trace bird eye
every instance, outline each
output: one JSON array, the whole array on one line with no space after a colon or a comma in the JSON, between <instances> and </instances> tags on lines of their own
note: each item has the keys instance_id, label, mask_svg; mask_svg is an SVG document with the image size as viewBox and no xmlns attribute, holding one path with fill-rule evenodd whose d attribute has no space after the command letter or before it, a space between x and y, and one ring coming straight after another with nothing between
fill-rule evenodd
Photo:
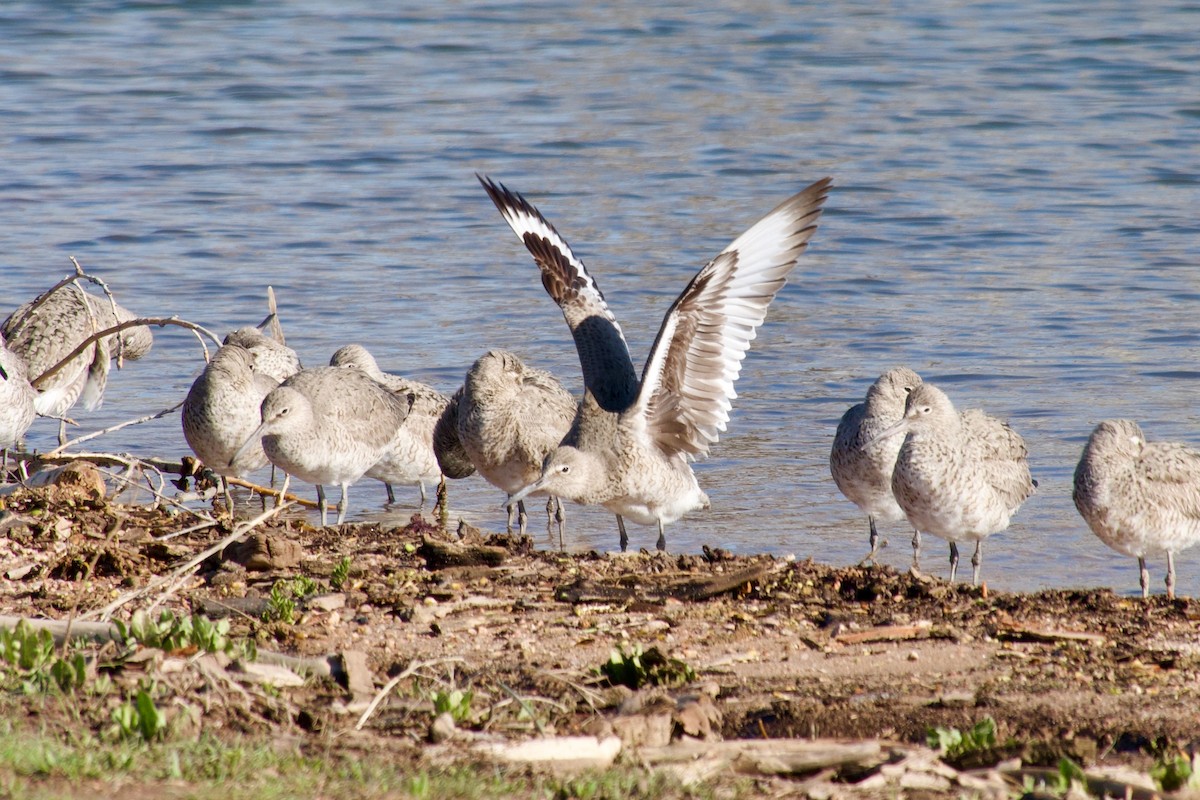
<instances>
[{"instance_id":1,"label":"bird eye","mask_svg":"<svg viewBox=\"0 0 1200 800\"><path fill-rule=\"evenodd\" d=\"M568 473L570 470L570 466L565 464L560 466L560 473L564 474Z\"/></svg>"}]
</instances>

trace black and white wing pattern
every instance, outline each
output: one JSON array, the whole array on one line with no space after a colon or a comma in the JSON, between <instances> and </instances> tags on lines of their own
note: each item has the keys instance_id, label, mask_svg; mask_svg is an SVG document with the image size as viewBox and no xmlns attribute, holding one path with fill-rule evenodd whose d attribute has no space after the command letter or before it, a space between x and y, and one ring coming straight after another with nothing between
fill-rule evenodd
<instances>
[{"instance_id":1,"label":"black and white wing pattern","mask_svg":"<svg viewBox=\"0 0 1200 800\"><path fill-rule=\"evenodd\" d=\"M625 339L598 286L564 239L536 208L519 194L484 176L476 176L506 221L525 245L540 269L544 288L560 308L572 332L580 360L585 386L604 410L621 411L632 405L638 393L638 381Z\"/></svg>"}]
</instances>

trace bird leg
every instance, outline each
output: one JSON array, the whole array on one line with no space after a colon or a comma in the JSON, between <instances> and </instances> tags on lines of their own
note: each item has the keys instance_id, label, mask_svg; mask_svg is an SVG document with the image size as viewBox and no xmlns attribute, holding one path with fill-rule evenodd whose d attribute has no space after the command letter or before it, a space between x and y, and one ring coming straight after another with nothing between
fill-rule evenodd
<instances>
[{"instance_id":1,"label":"bird leg","mask_svg":"<svg viewBox=\"0 0 1200 800\"><path fill-rule=\"evenodd\" d=\"M914 529L914 534L912 539L913 557L913 564L912 569L916 572L920 572L919 557L921 542L921 534L918 529Z\"/></svg>"},{"instance_id":2,"label":"bird leg","mask_svg":"<svg viewBox=\"0 0 1200 800\"><path fill-rule=\"evenodd\" d=\"M336 525L342 525L344 521L347 507L348 507L348 483L341 483L341 496L337 507L338 513Z\"/></svg>"},{"instance_id":3,"label":"bird leg","mask_svg":"<svg viewBox=\"0 0 1200 800\"><path fill-rule=\"evenodd\" d=\"M1169 550L1166 555L1167 561L1167 571L1166 578L1167 598L1173 600L1175 596L1175 574L1174 555Z\"/></svg>"},{"instance_id":4,"label":"bird leg","mask_svg":"<svg viewBox=\"0 0 1200 800\"><path fill-rule=\"evenodd\" d=\"M321 517L321 523L322 527L325 527L327 523L327 511L328 507L323 486L319 484L316 487L318 498L318 506Z\"/></svg>"},{"instance_id":5,"label":"bird leg","mask_svg":"<svg viewBox=\"0 0 1200 800\"><path fill-rule=\"evenodd\" d=\"M423 481L419 481L418 485L420 493L420 504L419 508L423 509L426 502L426 491L425 486Z\"/></svg>"},{"instance_id":6,"label":"bird leg","mask_svg":"<svg viewBox=\"0 0 1200 800\"><path fill-rule=\"evenodd\" d=\"M223 475L221 477L221 483L224 497L226 504L227 510L232 521L234 517L234 505L229 483L227 477Z\"/></svg>"},{"instance_id":7,"label":"bird leg","mask_svg":"<svg viewBox=\"0 0 1200 800\"><path fill-rule=\"evenodd\" d=\"M661 518L658 521L659 536L656 545L657 550L661 552L666 552L665 526Z\"/></svg>"},{"instance_id":8,"label":"bird leg","mask_svg":"<svg viewBox=\"0 0 1200 800\"><path fill-rule=\"evenodd\" d=\"M955 542L951 541L950 544L950 554L949 558L950 564L950 582L953 583L955 579L957 567L959 562L959 552Z\"/></svg>"},{"instance_id":9,"label":"bird leg","mask_svg":"<svg viewBox=\"0 0 1200 800\"><path fill-rule=\"evenodd\" d=\"M522 536L526 534L527 528L527 512L522 499L517 502L518 510L518 515L519 531Z\"/></svg>"},{"instance_id":10,"label":"bird leg","mask_svg":"<svg viewBox=\"0 0 1200 800\"><path fill-rule=\"evenodd\" d=\"M870 552L859 563L860 566L877 563L875 557L878 550L878 542L879 538L875 521L873 515L869 515L869 527L870 531L869 536Z\"/></svg>"},{"instance_id":11,"label":"bird leg","mask_svg":"<svg viewBox=\"0 0 1200 800\"><path fill-rule=\"evenodd\" d=\"M621 552L627 552L628 538L622 516L618 514L616 518L619 530L619 539Z\"/></svg>"},{"instance_id":12,"label":"bird leg","mask_svg":"<svg viewBox=\"0 0 1200 800\"><path fill-rule=\"evenodd\" d=\"M973 569L973 585L978 585L982 560L981 549L982 551L982 540L978 540L976 546L974 553L972 557L971 562Z\"/></svg>"},{"instance_id":13,"label":"bird leg","mask_svg":"<svg viewBox=\"0 0 1200 800\"><path fill-rule=\"evenodd\" d=\"M506 534L512 534L514 515L515 507L511 502L506 505L507 516L506 527ZM507 496L511 499L511 494Z\"/></svg>"},{"instance_id":14,"label":"bird leg","mask_svg":"<svg viewBox=\"0 0 1200 800\"><path fill-rule=\"evenodd\" d=\"M387 505L391 506L395 504L395 498L393 486L388 482L384 481L387 497ZM422 495L422 501L424 500L423 493Z\"/></svg>"},{"instance_id":15,"label":"bird leg","mask_svg":"<svg viewBox=\"0 0 1200 800\"><path fill-rule=\"evenodd\" d=\"M564 505L561 498L556 498L556 504L555 519L558 525L559 541L560 551L564 551L565 513Z\"/></svg>"},{"instance_id":16,"label":"bird leg","mask_svg":"<svg viewBox=\"0 0 1200 800\"><path fill-rule=\"evenodd\" d=\"M1147 599L1149 595L1149 574L1144 557L1139 557L1138 561L1140 577L1140 585L1143 599Z\"/></svg>"}]
</instances>

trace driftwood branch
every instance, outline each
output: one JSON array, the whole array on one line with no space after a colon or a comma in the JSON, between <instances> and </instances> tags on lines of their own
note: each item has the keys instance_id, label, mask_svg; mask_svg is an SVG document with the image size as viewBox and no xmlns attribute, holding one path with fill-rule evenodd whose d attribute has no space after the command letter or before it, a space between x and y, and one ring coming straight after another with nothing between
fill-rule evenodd
<instances>
[{"instance_id":1,"label":"driftwood branch","mask_svg":"<svg viewBox=\"0 0 1200 800\"><path fill-rule=\"evenodd\" d=\"M251 482L243 479L230 477L226 479L229 484L238 486L249 489L256 493L270 497L279 498L281 494L281 490L276 489ZM319 504L315 501L310 500L288 493L282 498L290 503L293 503L308 508L318 508Z\"/></svg>"},{"instance_id":2,"label":"driftwood branch","mask_svg":"<svg viewBox=\"0 0 1200 800\"><path fill-rule=\"evenodd\" d=\"M83 341L64 358L31 381L34 388L39 388L43 382L63 369L70 362L100 340L129 328L152 325L162 327L173 325L207 335L220 347L221 339L202 326L176 317L155 318L138 318L122 322L94 333Z\"/></svg>"}]
</instances>

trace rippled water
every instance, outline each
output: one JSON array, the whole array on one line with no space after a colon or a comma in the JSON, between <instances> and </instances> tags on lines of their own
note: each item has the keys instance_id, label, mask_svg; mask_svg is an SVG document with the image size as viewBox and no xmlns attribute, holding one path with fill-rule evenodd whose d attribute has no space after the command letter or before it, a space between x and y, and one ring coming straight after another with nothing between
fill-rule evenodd
<instances>
[{"instance_id":1,"label":"rippled water","mask_svg":"<svg viewBox=\"0 0 1200 800\"><path fill-rule=\"evenodd\" d=\"M579 387L579 371L568 332L529 259L473 180L478 170L521 190L557 225L597 277L641 362L667 306L697 268L778 201L827 173L837 181L820 229L796 276L776 301L743 370L729 433L697 471L714 504L668 529L672 549L695 551L703 544L851 563L866 553L866 521L828 478L827 455L838 418L884 368L904 363L945 388L960 407L979 406L1008 419L1026 437L1041 490L985 549L984 578L1001 589L1094 584L1136 590L1136 565L1098 543L1075 512L1069 496L1073 466L1094 423L1112 415L1139 419L1151 437L1200 443L1193 358L1200 338L1200 55L1195 46L1200 7L1183 3L858 3L626 4L589 8L566 2L441 4L426 10L391 11L374 2L6 3L0 10L0 237L4 314L69 271L68 254L108 280L122 302L143 315L177 314L220 332L262 319L266 284L276 287L289 340L312 366L349 341L365 343L385 366L450 390L487 346L507 346ZM86 431L166 407L181 398L202 364L194 338L173 327L158 333L152 357L113 377L103 409L77 417ZM103 448L174 457L186 450L176 416L109 435ZM452 485L454 512L493 529L502 525L498 492L473 479ZM570 508L572 547L614 547L611 516L601 509ZM366 480L350 493L360 518L378 516L383 487ZM1180 591L1200 592L1200 554L1180 558ZM908 532L894 524L885 561L906 566ZM945 543L927 537L924 565L945 575ZM51 447L56 427L39 421L28 444ZM636 527L633 543L652 547L653 531Z\"/></svg>"}]
</instances>

